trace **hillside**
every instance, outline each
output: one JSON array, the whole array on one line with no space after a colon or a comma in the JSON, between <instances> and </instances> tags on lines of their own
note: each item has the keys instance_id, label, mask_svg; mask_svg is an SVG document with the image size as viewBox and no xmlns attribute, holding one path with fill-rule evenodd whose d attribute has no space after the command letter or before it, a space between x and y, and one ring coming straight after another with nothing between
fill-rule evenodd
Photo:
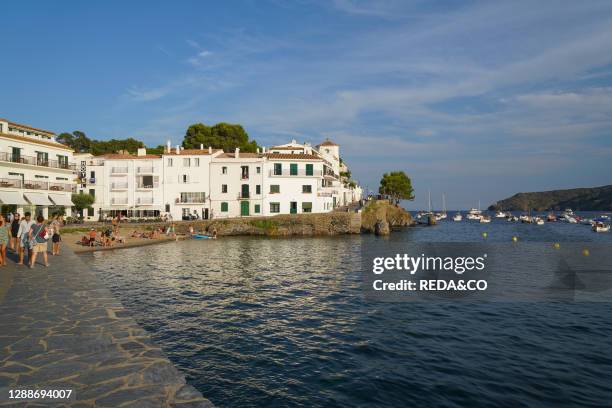
<instances>
[{"instance_id":1,"label":"hillside","mask_svg":"<svg viewBox=\"0 0 612 408\"><path fill-rule=\"evenodd\" d=\"M519 193L509 198L497 202L489 207L490 210L497 210L526 211L530 209L538 211L543 211L551 209L556 210L563 210L568 207L574 210L590 211L608 211L612 210L612 185L598 187L557 190L542 192Z\"/></svg>"}]
</instances>

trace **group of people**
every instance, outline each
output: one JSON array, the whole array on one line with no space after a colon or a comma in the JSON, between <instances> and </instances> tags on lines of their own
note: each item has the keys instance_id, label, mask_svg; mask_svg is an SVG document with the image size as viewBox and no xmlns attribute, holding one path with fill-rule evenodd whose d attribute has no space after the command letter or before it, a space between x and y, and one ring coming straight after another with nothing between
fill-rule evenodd
<instances>
[{"instance_id":1,"label":"group of people","mask_svg":"<svg viewBox=\"0 0 612 408\"><path fill-rule=\"evenodd\" d=\"M54 215L48 224L42 215L38 215L34 221L30 212L25 212L23 217L18 213L11 213L6 216L0 213L0 266L5 266L7 263L7 249L17 254L18 260L18 265L23 265L27 255L27 265L32 269L36 263L38 254L42 254L44 265L49 267L48 256L48 242L52 241L52 249L51 254L55 256L60 254L60 247L61 239L60 230L64 223L63 216L58 215Z\"/></svg>"},{"instance_id":2,"label":"group of people","mask_svg":"<svg viewBox=\"0 0 612 408\"><path fill-rule=\"evenodd\" d=\"M125 243L125 238L119 234L119 225L120 219L113 219L112 228L108 228L102 231L98 238L98 233L95 228L91 228L88 234L82 236L81 241L81 245L93 247L97 245L105 247L112 247L116 243Z\"/></svg>"}]
</instances>

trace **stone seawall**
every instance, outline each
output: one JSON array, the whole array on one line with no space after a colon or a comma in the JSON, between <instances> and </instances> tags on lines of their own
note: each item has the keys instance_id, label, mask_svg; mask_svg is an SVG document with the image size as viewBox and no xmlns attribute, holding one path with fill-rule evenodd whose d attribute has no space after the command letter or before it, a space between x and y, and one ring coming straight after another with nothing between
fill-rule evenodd
<instances>
[{"instance_id":1,"label":"stone seawall","mask_svg":"<svg viewBox=\"0 0 612 408\"><path fill-rule=\"evenodd\" d=\"M269 217L221 218L210 220L185 221L175 222L176 232L180 234L188 233L190 224L198 232L211 232L213 228L217 230L218 236L246 235L267 236L326 236L350 234L359 234L361 230L361 214L353 212L331 212L319 214L303 214L281 215ZM160 227L164 229L169 225L166 223L149 223L145 224L120 224L124 234L134 230L149 230ZM92 227L100 229L110 226L108 224L86 224L85 226L73 227L65 227L64 232L73 231L85 232Z\"/></svg>"}]
</instances>

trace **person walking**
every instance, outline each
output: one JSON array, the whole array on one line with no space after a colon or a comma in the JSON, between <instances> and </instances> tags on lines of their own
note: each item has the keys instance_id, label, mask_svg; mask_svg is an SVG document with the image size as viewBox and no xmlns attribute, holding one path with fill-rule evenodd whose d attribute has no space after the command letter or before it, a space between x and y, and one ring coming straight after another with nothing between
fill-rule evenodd
<instances>
[{"instance_id":1,"label":"person walking","mask_svg":"<svg viewBox=\"0 0 612 408\"><path fill-rule=\"evenodd\" d=\"M18 253L19 243L18 235L20 220L20 215L19 213L15 213L13 219L13 220L10 224L10 230L11 234L10 241L10 248L13 252Z\"/></svg>"},{"instance_id":2,"label":"person walking","mask_svg":"<svg viewBox=\"0 0 612 408\"><path fill-rule=\"evenodd\" d=\"M36 262L37 254L42 253L45 267L49 267L47 251L49 235L49 231L44 223L44 217L41 215L39 215L36 220L36 224L32 226L29 233L29 237L32 248L32 254L30 264L30 268L33 268Z\"/></svg>"},{"instance_id":3,"label":"person walking","mask_svg":"<svg viewBox=\"0 0 612 408\"><path fill-rule=\"evenodd\" d=\"M10 238L10 228L9 224L5 218L1 213L0 216L0 266L5 266L7 258L6 257L6 253Z\"/></svg>"},{"instance_id":4,"label":"person walking","mask_svg":"<svg viewBox=\"0 0 612 408\"><path fill-rule=\"evenodd\" d=\"M29 233L31 228L34 224L34 222L31 218L31 212L26 212L23 219L20 222L18 231L17 235L19 246L19 260L18 265L23 265L24 261L25 253L28 252L28 259L30 259L31 253L29 241Z\"/></svg>"},{"instance_id":5,"label":"person walking","mask_svg":"<svg viewBox=\"0 0 612 408\"><path fill-rule=\"evenodd\" d=\"M56 256L60 254L60 247L61 239L60 230L63 224L63 216L55 215L50 225L50 232L52 243L52 256Z\"/></svg>"}]
</instances>

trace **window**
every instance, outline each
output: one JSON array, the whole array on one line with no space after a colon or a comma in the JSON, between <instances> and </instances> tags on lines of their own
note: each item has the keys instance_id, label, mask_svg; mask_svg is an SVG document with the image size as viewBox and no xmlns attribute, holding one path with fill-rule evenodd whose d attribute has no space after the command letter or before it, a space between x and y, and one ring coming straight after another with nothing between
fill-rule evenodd
<instances>
[{"instance_id":1,"label":"window","mask_svg":"<svg viewBox=\"0 0 612 408\"><path fill-rule=\"evenodd\" d=\"M189 182L188 181L189 179L187 174L183 174L181 177L181 182L185 184Z\"/></svg>"},{"instance_id":2,"label":"window","mask_svg":"<svg viewBox=\"0 0 612 408\"><path fill-rule=\"evenodd\" d=\"M280 185L270 185L270 192L271 194L280 193Z\"/></svg>"},{"instance_id":3,"label":"window","mask_svg":"<svg viewBox=\"0 0 612 408\"><path fill-rule=\"evenodd\" d=\"M256 195L260 195L261 193L261 185L256 185Z\"/></svg>"},{"instance_id":4,"label":"window","mask_svg":"<svg viewBox=\"0 0 612 408\"><path fill-rule=\"evenodd\" d=\"M95 189L89 189L89 194L93 197L95 197Z\"/></svg>"},{"instance_id":5,"label":"window","mask_svg":"<svg viewBox=\"0 0 612 408\"><path fill-rule=\"evenodd\" d=\"M48 176L42 175L35 175L35 178L40 179L48 179Z\"/></svg>"},{"instance_id":6,"label":"window","mask_svg":"<svg viewBox=\"0 0 612 408\"><path fill-rule=\"evenodd\" d=\"M222 174L227 174L227 172L228 168L225 166L223 166L222 169Z\"/></svg>"},{"instance_id":7,"label":"window","mask_svg":"<svg viewBox=\"0 0 612 408\"><path fill-rule=\"evenodd\" d=\"M87 210L87 216L91 217L94 216L94 209L93 207L89 207Z\"/></svg>"},{"instance_id":8,"label":"window","mask_svg":"<svg viewBox=\"0 0 612 408\"><path fill-rule=\"evenodd\" d=\"M58 165L61 168L67 169L69 167L68 162L68 156L61 155L57 155Z\"/></svg>"},{"instance_id":9,"label":"window","mask_svg":"<svg viewBox=\"0 0 612 408\"><path fill-rule=\"evenodd\" d=\"M186 167L190 167L190 160L191 162L190 158L184 158L183 161L183 166Z\"/></svg>"},{"instance_id":10,"label":"window","mask_svg":"<svg viewBox=\"0 0 612 408\"><path fill-rule=\"evenodd\" d=\"M37 165L46 166L48 166L48 153L46 152L36 152L37 156Z\"/></svg>"},{"instance_id":11,"label":"window","mask_svg":"<svg viewBox=\"0 0 612 408\"><path fill-rule=\"evenodd\" d=\"M227 193L228 191L227 184L222 184L221 188L221 192L223 193Z\"/></svg>"},{"instance_id":12,"label":"window","mask_svg":"<svg viewBox=\"0 0 612 408\"><path fill-rule=\"evenodd\" d=\"M261 167L259 166L256 167L256 172L257 174L261 174Z\"/></svg>"},{"instance_id":13,"label":"window","mask_svg":"<svg viewBox=\"0 0 612 408\"><path fill-rule=\"evenodd\" d=\"M306 175L308 176L312 176L314 172L313 171L313 164L306 164Z\"/></svg>"},{"instance_id":14,"label":"window","mask_svg":"<svg viewBox=\"0 0 612 408\"><path fill-rule=\"evenodd\" d=\"M280 213L280 203L276 202L271 202L270 205L270 213Z\"/></svg>"},{"instance_id":15,"label":"window","mask_svg":"<svg viewBox=\"0 0 612 408\"><path fill-rule=\"evenodd\" d=\"M260 204L255 204L254 207L254 213L258 213L256 214L260 213Z\"/></svg>"},{"instance_id":16,"label":"window","mask_svg":"<svg viewBox=\"0 0 612 408\"><path fill-rule=\"evenodd\" d=\"M197 158L192 159L194 160L194 167L199 167L200 165L200 160L201 159Z\"/></svg>"},{"instance_id":17,"label":"window","mask_svg":"<svg viewBox=\"0 0 612 408\"><path fill-rule=\"evenodd\" d=\"M274 175L282 175L282 163L274 163Z\"/></svg>"},{"instance_id":18,"label":"window","mask_svg":"<svg viewBox=\"0 0 612 408\"><path fill-rule=\"evenodd\" d=\"M312 185L302 185L302 192L305 193L312 193Z\"/></svg>"},{"instance_id":19,"label":"window","mask_svg":"<svg viewBox=\"0 0 612 408\"><path fill-rule=\"evenodd\" d=\"M312 202L302 202L302 212L307 213L311 213L312 211Z\"/></svg>"},{"instance_id":20,"label":"window","mask_svg":"<svg viewBox=\"0 0 612 408\"><path fill-rule=\"evenodd\" d=\"M243 179L244 180L249 178L249 167L247 166L241 166L241 179Z\"/></svg>"},{"instance_id":21,"label":"window","mask_svg":"<svg viewBox=\"0 0 612 408\"><path fill-rule=\"evenodd\" d=\"M180 194L180 202L183 203L201 203L205 202L205 192L183 192L181 193Z\"/></svg>"},{"instance_id":22,"label":"window","mask_svg":"<svg viewBox=\"0 0 612 408\"><path fill-rule=\"evenodd\" d=\"M56 177L56 180L67 181L68 181L68 178L64 177Z\"/></svg>"},{"instance_id":23,"label":"window","mask_svg":"<svg viewBox=\"0 0 612 408\"><path fill-rule=\"evenodd\" d=\"M228 203L226 202L221 202L221 212L228 212Z\"/></svg>"},{"instance_id":24,"label":"window","mask_svg":"<svg viewBox=\"0 0 612 408\"><path fill-rule=\"evenodd\" d=\"M91 179L95 179L95 171L91 171L90 173L90 177Z\"/></svg>"},{"instance_id":25,"label":"window","mask_svg":"<svg viewBox=\"0 0 612 408\"><path fill-rule=\"evenodd\" d=\"M173 160L172 158L168 158L167 161L167 165L168 167L172 167L173 165Z\"/></svg>"},{"instance_id":26,"label":"window","mask_svg":"<svg viewBox=\"0 0 612 408\"><path fill-rule=\"evenodd\" d=\"M296 163L291 163L290 166L290 175L295 176L293 175L298 175L298 164Z\"/></svg>"},{"instance_id":27,"label":"window","mask_svg":"<svg viewBox=\"0 0 612 408\"><path fill-rule=\"evenodd\" d=\"M165 204L165 212L168 213L170 212L170 204Z\"/></svg>"}]
</instances>

